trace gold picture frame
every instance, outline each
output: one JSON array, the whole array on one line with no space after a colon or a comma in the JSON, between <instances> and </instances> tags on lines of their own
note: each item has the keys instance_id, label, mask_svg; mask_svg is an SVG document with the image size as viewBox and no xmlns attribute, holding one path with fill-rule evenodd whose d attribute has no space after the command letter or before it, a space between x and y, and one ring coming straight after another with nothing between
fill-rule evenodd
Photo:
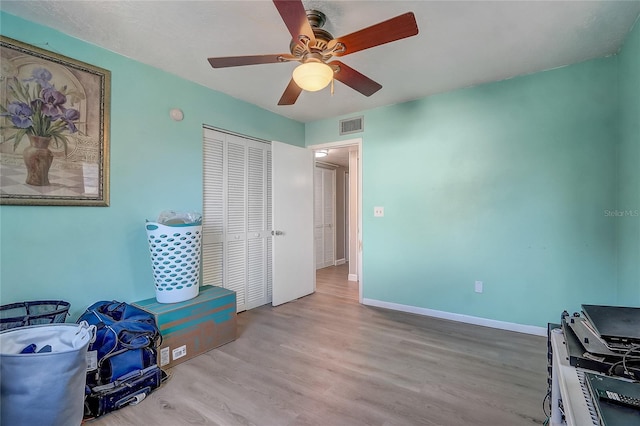
<instances>
[{"instance_id":1,"label":"gold picture frame","mask_svg":"<svg viewBox=\"0 0 640 426\"><path fill-rule=\"evenodd\" d=\"M109 206L109 144L111 73L105 69L30 45L4 36L0 36L0 204L64 206Z\"/></svg>"}]
</instances>

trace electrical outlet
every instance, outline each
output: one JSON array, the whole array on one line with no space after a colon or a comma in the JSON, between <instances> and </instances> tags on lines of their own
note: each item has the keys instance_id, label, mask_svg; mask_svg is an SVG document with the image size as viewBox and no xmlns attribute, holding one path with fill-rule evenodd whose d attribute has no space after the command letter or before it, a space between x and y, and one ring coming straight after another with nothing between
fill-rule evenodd
<instances>
[{"instance_id":1,"label":"electrical outlet","mask_svg":"<svg viewBox=\"0 0 640 426\"><path fill-rule=\"evenodd\" d=\"M475 292L478 293L483 293L483 282L481 281L475 281Z\"/></svg>"},{"instance_id":2,"label":"electrical outlet","mask_svg":"<svg viewBox=\"0 0 640 426\"><path fill-rule=\"evenodd\" d=\"M169 347L165 347L160 350L160 365L161 367L166 365L169 364L170 360L170 349Z\"/></svg>"},{"instance_id":3,"label":"electrical outlet","mask_svg":"<svg viewBox=\"0 0 640 426\"><path fill-rule=\"evenodd\" d=\"M183 345L179 347L172 350L173 360L176 360L187 355L187 350L186 345Z\"/></svg>"},{"instance_id":4,"label":"electrical outlet","mask_svg":"<svg viewBox=\"0 0 640 426\"><path fill-rule=\"evenodd\" d=\"M383 217L384 215L384 207L374 207L374 217Z\"/></svg>"}]
</instances>

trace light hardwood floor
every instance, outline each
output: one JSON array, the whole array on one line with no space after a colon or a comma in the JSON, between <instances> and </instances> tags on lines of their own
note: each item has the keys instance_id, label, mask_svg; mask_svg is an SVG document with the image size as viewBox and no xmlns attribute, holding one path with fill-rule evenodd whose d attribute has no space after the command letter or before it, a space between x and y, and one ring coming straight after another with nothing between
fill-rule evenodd
<instances>
[{"instance_id":1,"label":"light hardwood floor","mask_svg":"<svg viewBox=\"0 0 640 426\"><path fill-rule=\"evenodd\" d=\"M509 426L542 424L545 419L541 405L546 391L546 338L358 305L358 283L348 282L346 265L318 270L317 290L314 294L275 308L267 305L238 315L238 337L235 341L171 368L171 379L137 406L130 406L88 423L92 426L139 425L324 425L472 425Z\"/></svg>"}]
</instances>

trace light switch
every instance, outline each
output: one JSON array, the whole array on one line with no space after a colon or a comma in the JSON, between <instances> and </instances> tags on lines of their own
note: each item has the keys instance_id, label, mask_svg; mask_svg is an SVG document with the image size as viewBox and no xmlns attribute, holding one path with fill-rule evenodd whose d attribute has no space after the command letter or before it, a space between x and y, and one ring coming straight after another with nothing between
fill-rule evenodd
<instances>
[{"instance_id":1,"label":"light switch","mask_svg":"<svg viewBox=\"0 0 640 426\"><path fill-rule=\"evenodd\" d=\"M384 207L374 207L374 217L383 217L384 215Z\"/></svg>"}]
</instances>

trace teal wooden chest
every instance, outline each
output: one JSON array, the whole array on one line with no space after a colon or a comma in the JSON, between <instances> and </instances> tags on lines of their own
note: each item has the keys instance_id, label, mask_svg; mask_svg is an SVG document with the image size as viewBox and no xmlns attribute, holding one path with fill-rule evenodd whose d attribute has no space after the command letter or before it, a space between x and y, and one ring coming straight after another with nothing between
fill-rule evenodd
<instances>
[{"instance_id":1,"label":"teal wooden chest","mask_svg":"<svg viewBox=\"0 0 640 426\"><path fill-rule=\"evenodd\" d=\"M162 336L162 341L158 349L159 365L164 368L168 368L236 339L236 292L224 288L213 286L201 286L197 297L186 301L175 303L158 303L155 297L132 303L136 306L154 315Z\"/></svg>"}]
</instances>

